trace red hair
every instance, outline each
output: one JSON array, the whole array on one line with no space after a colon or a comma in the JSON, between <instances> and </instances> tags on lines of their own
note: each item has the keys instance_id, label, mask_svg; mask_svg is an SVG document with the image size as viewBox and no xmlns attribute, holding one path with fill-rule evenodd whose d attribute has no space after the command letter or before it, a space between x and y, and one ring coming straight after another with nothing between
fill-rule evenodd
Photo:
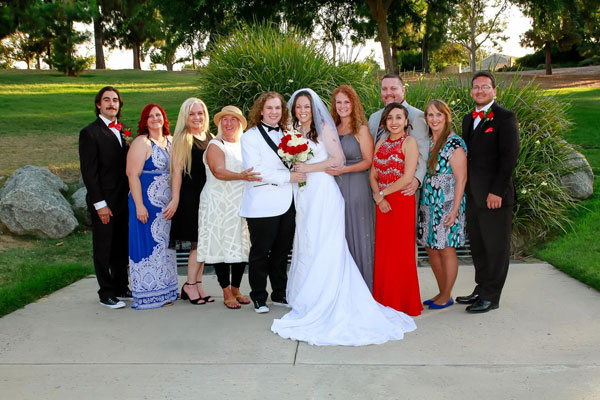
<instances>
[{"instance_id":1,"label":"red hair","mask_svg":"<svg viewBox=\"0 0 600 400\"><path fill-rule=\"evenodd\" d=\"M150 112L154 107L158 108L162 115L164 120L163 129L163 136L170 136L169 126L169 122L166 113L162 107L154 103L150 103L144 107L141 113L140 120L138 124L138 135L148 135L147 123Z\"/></svg>"},{"instance_id":2,"label":"red hair","mask_svg":"<svg viewBox=\"0 0 600 400\"><path fill-rule=\"evenodd\" d=\"M351 113L352 129L353 133L357 133L362 125L366 125L367 123L363 108L357 93L352 86L343 84L337 87L333 92L331 96L330 108L330 112L336 126L340 124L341 119L337 112L336 105L336 96L341 93L347 96L351 103L352 109Z\"/></svg>"}]
</instances>

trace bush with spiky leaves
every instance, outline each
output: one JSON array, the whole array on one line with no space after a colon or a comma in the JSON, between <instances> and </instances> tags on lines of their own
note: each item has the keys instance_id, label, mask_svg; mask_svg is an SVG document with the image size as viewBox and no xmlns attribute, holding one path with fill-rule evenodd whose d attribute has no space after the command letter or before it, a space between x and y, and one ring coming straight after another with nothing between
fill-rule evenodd
<instances>
[{"instance_id":1,"label":"bush with spiky leaves","mask_svg":"<svg viewBox=\"0 0 600 400\"><path fill-rule=\"evenodd\" d=\"M246 115L255 100L262 92L275 91L282 94L287 100L296 89L311 87L328 104L331 91L341 84L352 84L359 94L365 94L372 89L372 70L369 64L336 64L331 61L322 44L303 35L301 31L290 28L283 34L274 25L267 23L249 27L243 25L234 30L231 35L218 39L208 52L210 61L199 73L200 79L199 96L206 104L211 116L224 106L230 104L239 106Z\"/></svg>"},{"instance_id":2,"label":"bush with spiky leaves","mask_svg":"<svg viewBox=\"0 0 600 400\"><path fill-rule=\"evenodd\" d=\"M382 107L379 79L367 63L334 65L321 46L294 30L283 34L269 25L239 28L230 36L219 40L210 53L210 61L201 72L200 95L207 105L212 115L227 104L238 105L246 114L255 99L264 91L274 90L288 97L298 88L311 87L327 102L333 89L340 84L350 84L357 90L367 115ZM561 229L566 230L570 223L566 212L576 204L560 184L560 177L570 171L563 161L572 148L562 139L570 124L566 117L567 105L530 83L521 87L519 77L515 76L512 80L499 82L496 101L503 106L514 111L519 122L521 141L520 152L515 171L515 182L517 193L517 203L515 207L514 234L520 249L536 241L544 239L548 233ZM452 110L454 131L460 134L462 117L473 108L468 79L456 77L442 77L433 79L420 78L407 82L407 100L415 107L423 109L429 100L436 98L446 101Z\"/></svg>"},{"instance_id":3,"label":"bush with spiky leaves","mask_svg":"<svg viewBox=\"0 0 600 400\"><path fill-rule=\"evenodd\" d=\"M520 77L516 75L510 80L499 80L496 101L502 106L515 112L519 124L520 136L520 151L514 174L517 197L514 221L514 235L515 243L521 250L533 242L542 240L551 232L558 230L568 230L570 222L566 212L576 205L561 184L560 177L573 171L564 162L566 155L572 152L573 148L562 138L571 125L566 113L568 105L559 101L556 97L542 90L531 82L523 86L519 83ZM406 96L408 103L422 110L431 99L440 99L445 101L452 110L454 131L460 135L463 116L472 110L474 106L470 94L470 80L453 76L434 79L420 79L407 83ZM372 94L373 98L379 94Z\"/></svg>"}]
</instances>

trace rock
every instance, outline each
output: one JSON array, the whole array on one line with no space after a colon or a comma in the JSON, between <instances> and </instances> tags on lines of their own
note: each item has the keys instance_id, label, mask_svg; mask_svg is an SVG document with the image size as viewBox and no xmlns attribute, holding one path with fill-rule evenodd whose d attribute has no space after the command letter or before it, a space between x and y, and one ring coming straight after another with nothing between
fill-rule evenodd
<instances>
[{"instance_id":1,"label":"rock","mask_svg":"<svg viewBox=\"0 0 600 400\"><path fill-rule=\"evenodd\" d=\"M594 175L591 167L583 154L580 153L573 149L572 152L565 157L565 162L568 168L572 169L572 172L561 177L561 183L572 197L581 200L585 200L592 196L593 192L593 187Z\"/></svg>"},{"instance_id":2,"label":"rock","mask_svg":"<svg viewBox=\"0 0 600 400\"><path fill-rule=\"evenodd\" d=\"M67 185L57 176L53 174L46 168L31 166L25 166L14 173L9 179L0 193L0 220L10 232L21 235L30 234L41 237L60 238L67 236L77 227L78 223L69 204L60 192L68 189Z\"/></svg>"},{"instance_id":3,"label":"rock","mask_svg":"<svg viewBox=\"0 0 600 400\"><path fill-rule=\"evenodd\" d=\"M82 175L80 175L78 183L78 188L84 188L85 186Z\"/></svg>"},{"instance_id":4,"label":"rock","mask_svg":"<svg viewBox=\"0 0 600 400\"><path fill-rule=\"evenodd\" d=\"M87 226L92 226L91 218L86 202L86 198L87 190L85 186L78 189L71 197L72 201L72 206L75 215L78 220L83 224Z\"/></svg>"}]
</instances>

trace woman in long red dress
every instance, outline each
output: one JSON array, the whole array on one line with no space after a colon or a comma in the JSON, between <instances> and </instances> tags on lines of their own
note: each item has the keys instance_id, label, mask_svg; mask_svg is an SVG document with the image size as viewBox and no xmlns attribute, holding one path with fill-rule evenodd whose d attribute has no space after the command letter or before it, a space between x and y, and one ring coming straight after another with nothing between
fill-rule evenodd
<instances>
[{"instance_id":1,"label":"woman in long red dress","mask_svg":"<svg viewBox=\"0 0 600 400\"><path fill-rule=\"evenodd\" d=\"M412 316L420 315L422 310L415 258L415 228L416 224L415 197L402 195L401 190L413 180L419 154L416 140L407 134L407 129L410 125L408 118L408 110L399 103L390 103L384 109L380 123L389 135L375 145L375 155L370 174L370 182L376 204L375 250L373 296L380 304L391 307Z\"/></svg>"}]
</instances>

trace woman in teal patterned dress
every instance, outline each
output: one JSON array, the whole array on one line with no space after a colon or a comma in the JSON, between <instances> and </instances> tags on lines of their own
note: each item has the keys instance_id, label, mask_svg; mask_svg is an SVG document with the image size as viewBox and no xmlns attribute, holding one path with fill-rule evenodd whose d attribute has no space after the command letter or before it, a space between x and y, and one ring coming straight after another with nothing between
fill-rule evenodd
<instances>
[{"instance_id":1,"label":"woman in teal patterned dress","mask_svg":"<svg viewBox=\"0 0 600 400\"><path fill-rule=\"evenodd\" d=\"M458 272L458 261L455 248L465 245L465 200L464 191L467 178L467 149L464 140L451 131L451 113L446 103L440 100L432 100L427 105L425 111L426 121L429 127L430 149L427 173L424 180L420 203L418 219L418 243L426 248L430 264L438 285L439 293L432 298L422 303L432 309L445 308L453 304L452 291Z\"/></svg>"}]
</instances>

